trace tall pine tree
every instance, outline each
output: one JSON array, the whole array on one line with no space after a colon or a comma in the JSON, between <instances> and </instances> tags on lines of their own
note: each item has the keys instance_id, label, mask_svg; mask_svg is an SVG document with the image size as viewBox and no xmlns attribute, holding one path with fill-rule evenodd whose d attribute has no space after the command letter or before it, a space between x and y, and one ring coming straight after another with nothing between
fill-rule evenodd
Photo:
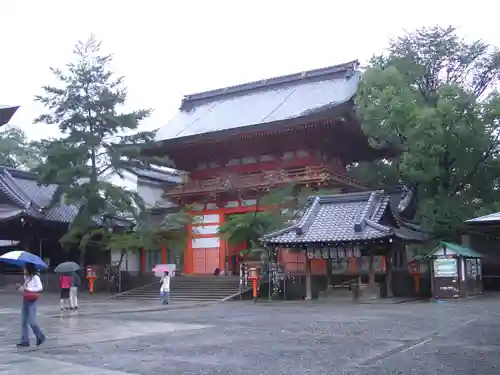
<instances>
[{"instance_id":1,"label":"tall pine tree","mask_svg":"<svg viewBox=\"0 0 500 375\"><path fill-rule=\"evenodd\" d=\"M44 86L42 95L36 96L35 100L43 104L48 112L35 119L35 123L57 124L63 137L53 140L42 141L45 150L44 161L37 169L41 183L56 183L61 186L60 193L64 194L67 202L79 204L81 208L78 216L71 226L69 231L62 239L63 244L77 246L83 251L90 246L106 245L101 243L99 234L94 235L96 226L103 216L122 215L136 211L141 202L136 193L110 183L110 177L114 175L122 176L130 159L137 161L139 157L139 143L152 139L155 132L139 132L138 127L141 121L150 115L149 109L126 112L121 111L126 101L127 91L123 83L123 77L117 77L111 69L112 56L101 53L101 43L92 36L85 42L78 42L73 50L77 61L68 64L65 69L50 68L59 84L52 86Z\"/></svg>"}]
</instances>

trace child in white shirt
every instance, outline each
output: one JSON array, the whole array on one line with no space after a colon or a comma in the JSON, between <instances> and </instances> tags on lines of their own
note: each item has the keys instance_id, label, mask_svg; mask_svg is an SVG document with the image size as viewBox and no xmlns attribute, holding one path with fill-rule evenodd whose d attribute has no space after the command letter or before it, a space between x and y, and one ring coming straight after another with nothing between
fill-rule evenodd
<instances>
[{"instance_id":1,"label":"child in white shirt","mask_svg":"<svg viewBox=\"0 0 500 375\"><path fill-rule=\"evenodd\" d=\"M161 285L160 292L163 302L163 304L168 304L169 302L170 282L170 278L169 273L170 272L166 271L165 272L161 279Z\"/></svg>"}]
</instances>

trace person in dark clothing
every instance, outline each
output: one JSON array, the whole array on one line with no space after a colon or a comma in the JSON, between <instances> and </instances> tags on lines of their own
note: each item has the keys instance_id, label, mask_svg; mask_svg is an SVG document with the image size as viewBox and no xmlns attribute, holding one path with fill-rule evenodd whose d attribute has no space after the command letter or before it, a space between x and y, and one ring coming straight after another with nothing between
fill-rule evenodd
<instances>
[{"instance_id":1,"label":"person in dark clothing","mask_svg":"<svg viewBox=\"0 0 500 375\"><path fill-rule=\"evenodd\" d=\"M238 274L237 263L237 256L238 255L234 254L231 256L232 266L232 275L236 275Z\"/></svg>"}]
</instances>

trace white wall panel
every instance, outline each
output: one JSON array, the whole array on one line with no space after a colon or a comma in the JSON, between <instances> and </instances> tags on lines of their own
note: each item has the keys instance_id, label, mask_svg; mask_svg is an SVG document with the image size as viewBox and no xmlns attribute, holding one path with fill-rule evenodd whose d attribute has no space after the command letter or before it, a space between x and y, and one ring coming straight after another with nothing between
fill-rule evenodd
<instances>
[{"instance_id":1,"label":"white wall panel","mask_svg":"<svg viewBox=\"0 0 500 375\"><path fill-rule=\"evenodd\" d=\"M208 225L206 226L194 226L192 227L194 235L195 234L204 234L202 235L211 234L218 234L219 229L219 225Z\"/></svg>"},{"instance_id":2,"label":"white wall panel","mask_svg":"<svg viewBox=\"0 0 500 375\"><path fill-rule=\"evenodd\" d=\"M225 207L230 208L237 207L239 206L239 202L237 201L229 201L225 206Z\"/></svg>"},{"instance_id":3,"label":"white wall panel","mask_svg":"<svg viewBox=\"0 0 500 375\"><path fill-rule=\"evenodd\" d=\"M140 251L129 251L125 253L122 261L120 269L121 271L125 271L136 272L140 271ZM121 253L120 251L112 251L111 254L111 264L120 262Z\"/></svg>"},{"instance_id":4,"label":"white wall panel","mask_svg":"<svg viewBox=\"0 0 500 375\"><path fill-rule=\"evenodd\" d=\"M220 247L220 238L218 237L214 237L210 238L196 238L192 239L192 248L216 248Z\"/></svg>"}]
</instances>

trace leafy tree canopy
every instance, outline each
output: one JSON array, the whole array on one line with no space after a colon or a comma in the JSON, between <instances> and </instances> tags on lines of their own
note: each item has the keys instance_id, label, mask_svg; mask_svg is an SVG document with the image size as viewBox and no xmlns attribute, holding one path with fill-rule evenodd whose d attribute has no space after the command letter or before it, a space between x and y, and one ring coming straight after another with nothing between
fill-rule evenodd
<instances>
[{"instance_id":1,"label":"leafy tree canopy","mask_svg":"<svg viewBox=\"0 0 500 375\"><path fill-rule=\"evenodd\" d=\"M155 219L150 210L140 212L136 215L135 220L136 225L133 230L120 232L110 236L107 246L111 251L136 250L141 248L152 249L159 248L163 245L166 245L168 249L176 251L184 251L187 234L186 226L193 222L193 216L188 213L189 208L185 207L177 212L168 214L161 220Z\"/></svg>"},{"instance_id":2,"label":"leafy tree canopy","mask_svg":"<svg viewBox=\"0 0 500 375\"><path fill-rule=\"evenodd\" d=\"M29 143L23 130L18 127L6 125L0 128L0 165L13 168L32 169L37 166L40 160L40 150L36 144Z\"/></svg>"},{"instance_id":3,"label":"leafy tree canopy","mask_svg":"<svg viewBox=\"0 0 500 375\"><path fill-rule=\"evenodd\" d=\"M499 144L500 98L497 88L500 72L500 51L481 41L468 42L460 38L453 27L431 27L409 33L391 42L386 54L373 57L362 79L357 96L357 110L365 131L374 147L390 147L400 152L398 157L369 165L357 165L351 171L355 176L378 186L391 185L398 182L404 183L416 190L419 201L419 214L424 224L438 235L451 235L465 219L473 217L486 207L498 211L500 201L498 191L499 162L498 157Z\"/></svg>"}]
</instances>

